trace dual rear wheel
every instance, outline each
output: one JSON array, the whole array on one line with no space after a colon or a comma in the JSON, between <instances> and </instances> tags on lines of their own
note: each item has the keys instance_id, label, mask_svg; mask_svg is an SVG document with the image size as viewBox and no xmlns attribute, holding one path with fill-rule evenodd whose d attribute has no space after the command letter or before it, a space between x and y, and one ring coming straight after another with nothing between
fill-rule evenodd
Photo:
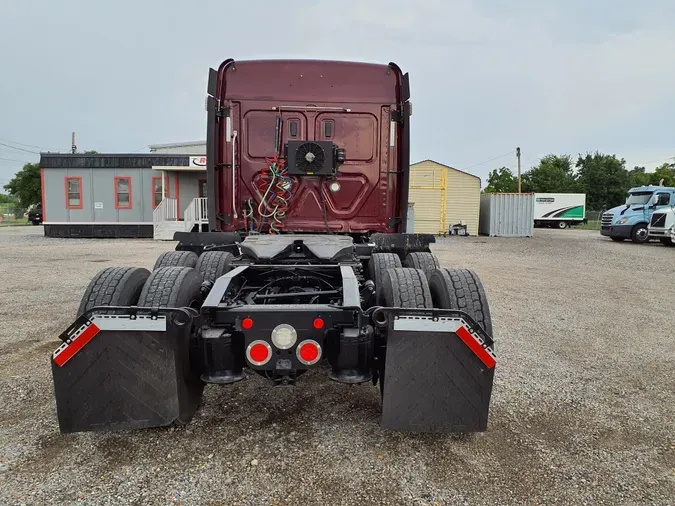
<instances>
[{"instance_id":1,"label":"dual rear wheel","mask_svg":"<svg viewBox=\"0 0 675 506\"><path fill-rule=\"evenodd\" d=\"M90 282L83 296L78 311L78 316L88 310L98 306L180 307L197 307L200 295L200 287L205 280L213 282L229 270L232 257L230 253L219 251L207 251L200 256L188 251L171 251L160 254L151 272L144 268L132 267L110 267L98 272Z\"/></svg>"},{"instance_id":2,"label":"dual rear wheel","mask_svg":"<svg viewBox=\"0 0 675 506\"><path fill-rule=\"evenodd\" d=\"M390 253L374 253L369 263L369 276L375 283L377 292L377 305L402 308L451 309L463 311L479 324L488 335L492 337L493 329L489 307L483 286L476 273L468 269L457 269L441 268L436 258L430 253L410 253L406 258L405 263L406 267L402 267L398 256ZM384 396L386 346L379 346L376 355L376 369L381 395Z\"/></svg>"},{"instance_id":3,"label":"dual rear wheel","mask_svg":"<svg viewBox=\"0 0 675 506\"><path fill-rule=\"evenodd\" d=\"M493 331L489 307L484 289L478 275L469 269L452 269L440 267L435 255L425 252L407 254L403 267L398 256L391 253L376 253L372 255L368 268L369 278L375 282L376 290L376 304L390 307L413 308L431 308L460 310L466 313L480 325L490 337Z\"/></svg>"},{"instance_id":4,"label":"dual rear wheel","mask_svg":"<svg viewBox=\"0 0 675 506\"><path fill-rule=\"evenodd\" d=\"M184 252L170 252L160 256L152 273L143 268L117 267L106 268L95 275L85 292L78 311L78 316L97 306L132 306L161 308L166 307L180 308L187 307L198 309L201 303L201 287L206 279L214 281L229 268L230 254L223 252L207 252L195 261L196 254ZM181 399L185 402L185 395L193 400L186 405L178 403L181 407L175 418L175 423L184 424L189 422L199 401L204 384L191 360L194 354L190 353L192 329L188 332L177 332L171 336L173 353L177 360L175 377L176 387L181 393ZM150 355L144 358L151 361L163 359L161 355Z\"/></svg>"}]
</instances>

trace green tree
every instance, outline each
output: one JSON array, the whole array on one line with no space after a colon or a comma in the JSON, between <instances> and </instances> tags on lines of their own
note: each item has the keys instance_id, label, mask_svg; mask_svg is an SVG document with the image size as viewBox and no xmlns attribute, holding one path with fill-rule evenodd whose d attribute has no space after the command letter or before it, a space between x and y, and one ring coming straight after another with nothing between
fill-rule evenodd
<instances>
[{"instance_id":1,"label":"green tree","mask_svg":"<svg viewBox=\"0 0 675 506\"><path fill-rule=\"evenodd\" d=\"M658 185L663 179L663 185L671 187L675 186L675 165L666 163L657 168L654 173L648 174L651 184Z\"/></svg>"},{"instance_id":2,"label":"green tree","mask_svg":"<svg viewBox=\"0 0 675 506\"><path fill-rule=\"evenodd\" d=\"M579 191L579 186L575 172L571 156L567 155L558 155L550 154L543 157L540 161L538 165L532 168L523 175L522 180L523 190L529 192L571 193Z\"/></svg>"},{"instance_id":3,"label":"green tree","mask_svg":"<svg viewBox=\"0 0 675 506\"><path fill-rule=\"evenodd\" d=\"M15 214L18 218L23 214L24 210L20 205L19 200L13 196L0 193L0 215L8 212Z\"/></svg>"},{"instance_id":4,"label":"green tree","mask_svg":"<svg viewBox=\"0 0 675 506\"><path fill-rule=\"evenodd\" d=\"M490 171L488 179L488 184L484 190L485 193L512 193L518 191L517 177L512 173L510 169L506 167Z\"/></svg>"},{"instance_id":5,"label":"green tree","mask_svg":"<svg viewBox=\"0 0 675 506\"><path fill-rule=\"evenodd\" d=\"M587 208L591 210L598 210L607 209L622 204L625 200L627 191L631 186L631 179L629 173L625 168L625 160L617 159L615 155L606 155L595 151L595 153L588 153L584 156L579 156L576 165L581 190L587 194Z\"/></svg>"},{"instance_id":6,"label":"green tree","mask_svg":"<svg viewBox=\"0 0 675 506\"><path fill-rule=\"evenodd\" d=\"M17 198L21 207L25 209L32 205L41 202L41 181L39 164L26 163L21 170L16 173L14 177L4 188L10 195Z\"/></svg>"},{"instance_id":7,"label":"green tree","mask_svg":"<svg viewBox=\"0 0 675 506\"><path fill-rule=\"evenodd\" d=\"M641 167L635 166L629 173L630 187L636 187L650 184L650 174L647 174L645 167Z\"/></svg>"}]
</instances>

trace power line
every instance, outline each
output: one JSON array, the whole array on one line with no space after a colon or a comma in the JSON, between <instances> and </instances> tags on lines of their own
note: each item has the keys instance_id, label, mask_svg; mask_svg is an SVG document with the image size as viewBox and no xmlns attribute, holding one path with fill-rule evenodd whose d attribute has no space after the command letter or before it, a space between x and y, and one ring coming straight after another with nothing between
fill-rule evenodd
<instances>
[{"instance_id":1,"label":"power line","mask_svg":"<svg viewBox=\"0 0 675 506\"><path fill-rule=\"evenodd\" d=\"M646 167L648 165L657 164L661 165L671 160L675 160L675 157L669 157L665 158L660 159L647 162L644 162L642 165Z\"/></svg>"},{"instance_id":2,"label":"power line","mask_svg":"<svg viewBox=\"0 0 675 506\"><path fill-rule=\"evenodd\" d=\"M471 165L462 169L461 170L465 171L471 168L485 164L498 159L512 154L516 152L513 150L485 161Z\"/></svg>"},{"instance_id":3,"label":"power line","mask_svg":"<svg viewBox=\"0 0 675 506\"><path fill-rule=\"evenodd\" d=\"M26 144L10 140L6 139L0 138L0 142L1 141L7 142L11 144L16 144L21 146L30 147L41 149L45 149L43 147L35 145Z\"/></svg>"},{"instance_id":4,"label":"power line","mask_svg":"<svg viewBox=\"0 0 675 506\"><path fill-rule=\"evenodd\" d=\"M14 149L16 150L39 155L40 153L38 152L12 146L11 145L0 142L0 145L5 146L9 148Z\"/></svg>"},{"instance_id":5,"label":"power line","mask_svg":"<svg viewBox=\"0 0 675 506\"><path fill-rule=\"evenodd\" d=\"M29 163L24 160L20 160L11 158L6 158L0 157L0 160L14 162L25 163Z\"/></svg>"}]
</instances>

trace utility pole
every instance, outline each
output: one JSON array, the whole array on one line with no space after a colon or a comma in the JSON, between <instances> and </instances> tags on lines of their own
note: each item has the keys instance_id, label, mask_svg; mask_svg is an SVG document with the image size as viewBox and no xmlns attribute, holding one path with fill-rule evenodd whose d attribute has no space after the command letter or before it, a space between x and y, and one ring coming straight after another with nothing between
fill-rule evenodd
<instances>
[{"instance_id":1,"label":"utility pole","mask_svg":"<svg viewBox=\"0 0 675 506\"><path fill-rule=\"evenodd\" d=\"M72 143L71 141L72 147L72 154L75 154L77 149L75 137L75 132L72 132Z\"/></svg>"},{"instance_id":2,"label":"utility pole","mask_svg":"<svg viewBox=\"0 0 675 506\"><path fill-rule=\"evenodd\" d=\"M517 167L518 189L518 193L522 193L521 180L521 152L520 147L516 148L517 163Z\"/></svg>"}]
</instances>

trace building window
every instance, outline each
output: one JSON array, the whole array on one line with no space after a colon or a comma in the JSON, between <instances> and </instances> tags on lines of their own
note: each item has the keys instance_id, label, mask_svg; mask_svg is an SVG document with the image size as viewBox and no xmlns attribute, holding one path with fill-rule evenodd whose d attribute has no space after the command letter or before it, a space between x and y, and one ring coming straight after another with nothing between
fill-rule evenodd
<instances>
[{"instance_id":1,"label":"building window","mask_svg":"<svg viewBox=\"0 0 675 506\"><path fill-rule=\"evenodd\" d=\"M79 177L65 177L66 205L67 209L83 209L82 192L82 178L78 176Z\"/></svg>"},{"instance_id":2,"label":"building window","mask_svg":"<svg viewBox=\"0 0 675 506\"><path fill-rule=\"evenodd\" d=\"M163 199L162 190L162 176L153 176L152 179L153 201L152 199L154 209L160 204ZM165 190L167 197L170 193L169 184L169 179L165 177Z\"/></svg>"},{"instance_id":3,"label":"building window","mask_svg":"<svg viewBox=\"0 0 675 506\"><path fill-rule=\"evenodd\" d=\"M132 209L131 192L131 177L114 177L115 195L115 209Z\"/></svg>"},{"instance_id":4,"label":"building window","mask_svg":"<svg viewBox=\"0 0 675 506\"><path fill-rule=\"evenodd\" d=\"M198 193L198 197L202 198L207 197L207 180L205 179L199 179Z\"/></svg>"}]
</instances>

